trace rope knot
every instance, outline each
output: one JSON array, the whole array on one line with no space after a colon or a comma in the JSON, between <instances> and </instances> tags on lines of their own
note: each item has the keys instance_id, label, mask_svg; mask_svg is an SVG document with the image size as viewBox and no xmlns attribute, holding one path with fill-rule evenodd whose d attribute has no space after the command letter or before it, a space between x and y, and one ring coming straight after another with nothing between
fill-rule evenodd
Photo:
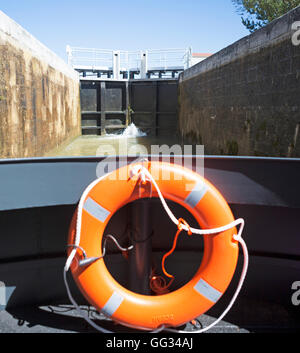
<instances>
[{"instance_id":1,"label":"rope knot","mask_svg":"<svg viewBox=\"0 0 300 353\"><path fill-rule=\"evenodd\" d=\"M177 223L178 230L182 231L185 228L182 226L186 226L188 230L187 229L188 235L192 235L193 234L191 230L191 228L187 222L182 218L179 218L178 221L178 225Z\"/></svg>"},{"instance_id":2,"label":"rope knot","mask_svg":"<svg viewBox=\"0 0 300 353\"><path fill-rule=\"evenodd\" d=\"M149 162L147 158L143 158L138 162L140 163L135 165L131 168L130 173L130 178L134 177L132 176L137 176L142 185L146 185L149 180L151 183L151 179L146 175L148 171L149 167ZM144 163L147 163L147 165L145 168Z\"/></svg>"}]
</instances>

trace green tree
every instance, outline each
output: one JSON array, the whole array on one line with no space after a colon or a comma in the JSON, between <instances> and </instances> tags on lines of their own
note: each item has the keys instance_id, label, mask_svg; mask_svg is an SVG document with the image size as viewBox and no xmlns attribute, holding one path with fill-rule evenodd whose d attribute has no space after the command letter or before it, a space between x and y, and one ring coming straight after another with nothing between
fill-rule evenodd
<instances>
[{"instance_id":1,"label":"green tree","mask_svg":"<svg viewBox=\"0 0 300 353\"><path fill-rule=\"evenodd\" d=\"M292 9L300 5L300 0L232 0L232 1L236 7L237 11L242 17L242 22L251 33L258 29L264 26L275 19L283 15Z\"/></svg>"}]
</instances>

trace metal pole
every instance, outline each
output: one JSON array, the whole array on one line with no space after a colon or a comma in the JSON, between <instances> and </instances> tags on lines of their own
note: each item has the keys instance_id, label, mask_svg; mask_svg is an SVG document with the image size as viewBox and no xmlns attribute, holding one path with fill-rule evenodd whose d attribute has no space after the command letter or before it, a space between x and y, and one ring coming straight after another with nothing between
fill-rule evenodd
<instances>
[{"instance_id":1,"label":"metal pole","mask_svg":"<svg viewBox=\"0 0 300 353\"><path fill-rule=\"evenodd\" d=\"M148 68L148 64L147 51L142 51L140 55L140 73L141 79L146 79L147 75Z\"/></svg>"},{"instance_id":2,"label":"metal pole","mask_svg":"<svg viewBox=\"0 0 300 353\"><path fill-rule=\"evenodd\" d=\"M113 51L113 76L115 80L119 80L120 78L120 51Z\"/></svg>"},{"instance_id":3,"label":"metal pole","mask_svg":"<svg viewBox=\"0 0 300 353\"><path fill-rule=\"evenodd\" d=\"M150 210L151 206L149 200L141 199L135 202L132 206L132 220L133 218L131 235L134 246L133 250L129 252L129 282L130 290L140 294L147 295L151 294L149 283L150 285L151 267L152 261L151 257L152 249L152 228L150 218Z\"/></svg>"},{"instance_id":4,"label":"metal pole","mask_svg":"<svg viewBox=\"0 0 300 353\"><path fill-rule=\"evenodd\" d=\"M106 87L106 83L103 81L101 81L100 86L101 112L101 135L105 135L106 133L105 127L106 123L106 103L105 99Z\"/></svg>"}]
</instances>

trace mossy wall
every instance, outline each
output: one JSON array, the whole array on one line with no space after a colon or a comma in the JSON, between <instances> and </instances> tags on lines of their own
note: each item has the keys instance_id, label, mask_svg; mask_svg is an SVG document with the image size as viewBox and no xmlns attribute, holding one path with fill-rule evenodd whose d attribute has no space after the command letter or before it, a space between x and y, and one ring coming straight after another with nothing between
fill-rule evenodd
<instances>
[{"instance_id":1,"label":"mossy wall","mask_svg":"<svg viewBox=\"0 0 300 353\"><path fill-rule=\"evenodd\" d=\"M292 43L293 30L291 24L300 19L300 6L294 10L263 28L233 44L203 61L181 74L179 84L179 126L182 136L190 142L204 145L206 154L294 157L300 157L300 47Z\"/></svg>"},{"instance_id":2,"label":"mossy wall","mask_svg":"<svg viewBox=\"0 0 300 353\"><path fill-rule=\"evenodd\" d=\"M0 150L0 158L13 158L42 156L50 150L80 134L80 120L79 80L77 73L53 53L39 42L21 27L0 11Z\"/></svg>"}]
</instances>

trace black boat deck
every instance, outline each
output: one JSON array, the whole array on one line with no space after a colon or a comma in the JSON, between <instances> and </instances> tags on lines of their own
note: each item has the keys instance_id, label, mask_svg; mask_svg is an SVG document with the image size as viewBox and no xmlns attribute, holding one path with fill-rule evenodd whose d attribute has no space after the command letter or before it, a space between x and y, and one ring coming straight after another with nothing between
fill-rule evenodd
<instances>
[{"instance_id":1,"label":"black boat deck","mask_svg":"<svg viewBox=\"0 0 300 353\"><path fill-rule=\"evenodd\" d=\"M51 305L32 306L16 308L0 312L0 333L89 333L97 331L82 319L74 308L68 303L65 304ZM300 332L300 320L287 311L285 307L279 304L260 302L240 297L228 315L214 327L207 332L210 333L292 333ZM95 313L94 309L87 306L82 306L83 310L90 311L90 318L99 318L95 322L107 329L117 333L128 332L145 332L127 328L123 326L117 325L100 315ZM189 323L179 329L189 331L205 327L212 323L217 318L216 313L205 314L198 318L196 326Z\"/></svg>"},{"instance_id":2,"label":"black boat deck","mask_svg":"<svg viewBox=\"0 0 300 353\"><path fill-rule=\"evenodd\" d=\"M66 260L66 243L68 230L71 218L84 188L95 178L97 165L104 158L98 157L86 158L53 158L0 161L0 220L1 226L0 247L0 286L5 285L7 302L5 306L0 300L0 332L89 332L93 330L71 309L63 281L63 267ZM215 185L226 198L235 216L245 218L246 226L243 236L248 246L250 256L249 269L243 288L234 306L224 319L210 332L289 332L300 331L300 305L292 304L292 284L300 279L299 213L300 205L300 159L225 157L205 157L205 177ZM229 301L237 283L243 259L240 255L237 271L228 290L219 302L205 315L199 319L204 327L222 312ZM193 260L193 256L199 256L200 247L195 249L195 243L184 243L177 248L175 258ZM119 255L111 252L108 258L111 262L112 270L120 275L120 282L126 280L126 273L121 270ZM158 252L169 248L169 239L164 239L164 243L159 244L154 241L154 252L158 257ZM123 332L130 329L117 326L106 321L106 325ZM178 280L180 282L189 265L182 270L183 261L179 261L183 275L179 271ZM119 225L127 217L121 212ZM190 157L191 167L195 166L195 158ZM72 292L78 290L73 283Z\"/></svg>"}]
</instances>

